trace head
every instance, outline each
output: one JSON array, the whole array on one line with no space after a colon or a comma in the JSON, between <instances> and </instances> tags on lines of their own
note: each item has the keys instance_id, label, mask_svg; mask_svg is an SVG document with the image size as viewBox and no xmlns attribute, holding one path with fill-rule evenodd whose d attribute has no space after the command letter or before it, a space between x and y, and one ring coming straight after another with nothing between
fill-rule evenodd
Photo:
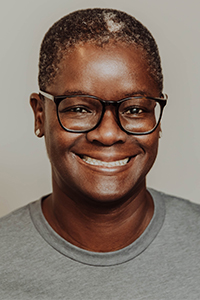
<instances>
[{"instance_id":1,"label":"head","mask_svg":"<svg viewBox=\"0 0 200 300\"><path fill-rule=\"evenodd\" d=\"M120 11L112 9L87 9L77 11L65 16L58 21L49 29L44 38L41 47L39 65L39 86L41 90L45 91L48 85L51 85L59 71L59 66L64 56L78 46L87 43L94 44L95 46L102 47L110 42L117 43L122 43L129 46L131 45L140 49L148 65L148 71L149 73L157 84L160 91L162 94L163 84L163 78L159 53L155 40L147 28L132 16Z\"/></svg>"},{"instance_id":2,"label":"head","mask_svg":"<svg viewBox=\"0 0 200 300\"><path fill-rule=\"evenodd\" d=\"M54 96L78 93L95 96L106 101L118 101L128 96L141 95L153 97L162 97L163 80L158 49L153 37L145 27L133 17L122 12L110 9L88 9L78 11L65 16L51 27L45 36L41 47L39 69L39 83L40 89ZM108 105L101 121L97 128L88 132L80 133L68 132L63 129L58 122L55 103L50 100L33 93L31 99L31 104L35 114L35 129L40 129L40 136L44 135L48 154L51 161L54 185L63 192L73 199L86 200L108 203L128 199L132 193L136 193L141 189L145 189L145 179L146 175L154 163L157 153L160 126L151 134L136 136L122 130L116 121L114 105Z\"/></svg>"}]
</instances>

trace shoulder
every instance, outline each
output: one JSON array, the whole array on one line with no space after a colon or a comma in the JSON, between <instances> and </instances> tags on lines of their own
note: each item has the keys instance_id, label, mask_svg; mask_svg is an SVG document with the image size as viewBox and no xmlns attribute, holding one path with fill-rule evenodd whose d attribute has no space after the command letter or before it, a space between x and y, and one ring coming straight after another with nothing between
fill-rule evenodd
<instances>
[{"instance_id":1,"label":"shoulder","mask_svg":"<svg viewBox=\"0 0 200 300\"><path fill-rule=\"evenodd\" d=\"M0 273L4 275L4 272L10 273L15 272L19 266L19 269L23 268L24 264L28 264L28 262L32 256L37 257L38 252L44 247L45 242L39 233L33 222L30 210L31 206L40 206L40 199L16 210L5 216L0 219Z\"/></svg>"},{"instance_id":2,"label":"shoulder","mask_svg":"<svg viewBox=\"0 0 200 300\"><path fill-rule=\"evenodd\" d=\"M165 204L166 210L178 210L182 213L186 213L186 211L188 216L188 213L192 213L196 214L197 217L200 216L200 204L195 203L189 200L172 195L152 189L151 187L150 189L148 189L151 194L153 198L156 197L161 199Z\"/></svg>"},{"instance_id":3,"label":"shoulder","mask_svg":"<svg viewBox=\"0 0 200 300\"><path fill-rule=\"evenodd\" d=\"M200 227L200 205L198 204L182 198L171 195L151 189L149 189L150 193L151 193L152 197L156 197L164 202L165 208L165 215L164 228L169 230L172 233L181 235L190 238L196 238L200 241L199 231Z\"/></svg>"},{"instance_id":4,"label":"shoulder","mask_svg":"<svg viewBox=\"0 0 200 300\"><path fill-rule=\"evenodd\" d=\"M182 213L187 214L187 215L191 213L196 215L198 218L200 215L200 204L199 204L192 202L189 200L175 196L158 191L153 189L149 189L149 190L153 197L154 196L155 196L163 200L165 203L166 210L169 210L176 211L176 214L179 210L181 214Z\"/></svg>"},{"instance_id":5,"label":"shoulder","mask_svg":"<svg viewBox=\"0 0 200 300\"><path fill-rule=\"evenodd\" d=\"M27 219L27 215L29 214L29 207L28 209L29 204L27 205L15 210L12 212L0 218L0 224L1 232L5 230L9 230L10 226L12 226L13 222L15 224L16 230L23 222L24 224L24 220Z\"/></svg>"},{"instance_id":6,"label":"shoulder","mask_svg":"<svg viewBox=\"0 0 200 300\"><path fill-rule=\"evenodd\" d=\"M30 210L29 211L30 204L27 205L16 210L1 218L0 219L0 237L1 245L5 245L8 247L9 244L13 245L13 242L21 241L25 238L28 238L34 229L34 227L31 219ZM36 201L31 203L34 203L39 202L40 200Z\"/></svg>"}]
</instances>

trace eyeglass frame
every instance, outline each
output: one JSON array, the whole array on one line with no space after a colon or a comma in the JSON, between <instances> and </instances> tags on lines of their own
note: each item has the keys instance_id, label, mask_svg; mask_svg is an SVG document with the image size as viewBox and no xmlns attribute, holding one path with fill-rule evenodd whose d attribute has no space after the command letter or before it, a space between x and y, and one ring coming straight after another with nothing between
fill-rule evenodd
<instances>
[{"instance_id":1,"label":"eyeglass frame","mask_svg":"<svg viewBox=\"0 0 200 300\"><path fill-rule=\"evenodd\" d=\"M161 94L164 98L145 96L145 100L146 99L153 100L156 102L158 102L161 108L160 115L157 123L155 127L149 131L145 132L131 132L123 128L120 121L119 116L119 107L121 103L125 101L133 98L136 99L140 99L144 98L144 96L134 96L121 99L117 101L111 100L104 100L95 96L91 95L64 95L54 96L50 94L43 91L39 90L39 97L40 95L47 98L53 101L56 105L57 117L60 125L65 131L73 133L86 133L91 131L97 128L100 124L103 118L105 111L105 107L108 105L114 105L116 110L117 123L120 128L124 131L129 134L136 135L146 135L151 133L156 130L161 120L164 108L167 103L168 95L166 94ZM59 116L58 107L61 101L67 98L73 98L78 96L85 97L87 97L100 101L100 102L102 106L102 111L101 116L99 120L95 126L88 130L76 130L68 129L64 127L61 121Z\"/></svg>"}]
</instances>

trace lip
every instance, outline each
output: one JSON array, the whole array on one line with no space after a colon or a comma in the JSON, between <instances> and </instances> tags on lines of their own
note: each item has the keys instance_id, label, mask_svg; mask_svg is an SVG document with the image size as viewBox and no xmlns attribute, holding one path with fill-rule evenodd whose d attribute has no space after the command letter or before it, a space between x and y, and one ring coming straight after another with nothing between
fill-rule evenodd
<instances>
[{"instance_id":1,"label":"lip","mask_svg":"<svg viewBox=\"0 0 200 300\"><path fill-rule=\"evenodd\" d=\"M112 152L114 153L104 151L104 153L100 151L92 151L92 153L82 152L84 153L74 152L75 155L80 157L82 159L84 157L89 157L89 158L105 162L113 162L126 159L126 158L130 158L136 155L137 154L129 154L131 153L123 154L123 157L121 153Z\"/></svg>"},{"instance_id":2,"label":"lip","mask_svg":"<svg viewBox=\"0 0 200 300\"><path fill-rule=\"evenodd\" d=\"M112 172L117 172L122 171L130 167L130 165L136 155L128 156L122 158L116 157L112 157L112 159L107 157L102 158L101 156L101 159L95 157L95 158L89 155L82 155L76 154L76 159L77 157L78 162L94 170L98 171L107 172L107 173ZM95 160L104 162L105 164L106 165L96 164L91 164L82 159L84 157L88 157ZM113 162L125 160L125 159L129 160L124 164L120 165L112 165L114 164L108 165L109 161L111 163Z\"/></svg>"},{"instance_id":3,"label":"lip","mask_svg":"<svg viewBox=\"0 0 200 300\"><path fill-rule=\"evenodd\" d=\"M121 160L116 160L110 161L100 160L92 158L89 156L85 156L81 157L82 160L91 165L95 165L100 166L109 167L122 166L127 164L129 160L129 157L126 158Z\"/></svg>"}]
</instances>

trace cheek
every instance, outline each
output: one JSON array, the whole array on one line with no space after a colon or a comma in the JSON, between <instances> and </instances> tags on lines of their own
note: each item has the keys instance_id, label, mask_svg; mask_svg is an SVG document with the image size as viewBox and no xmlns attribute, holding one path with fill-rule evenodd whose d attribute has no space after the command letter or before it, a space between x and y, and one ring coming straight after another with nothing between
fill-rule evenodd
<instances>
[{"instance_id":1,"label":"cheek","mask_svg":"<svg viewBox=\"0 0 200 300\"><path fill-rule=\"evenodd\" d=\"M61 127L58 121L57 116L56 109L56 105L52 102L46 102L45 105L45 115L44 132L45 142L48 155L51 160L52 155L56 156L56 152L58 155L65 144L67 148L67 144L65 140L65 132Z\"/></svg>"},{"instance_id":2,"label":"cheek","mask_svg":"<svg viewBox=\"0 0 200 300\"><path fill-rule=\"evenodd\" d=\"M150 170L156 158L158 150L159 138L159 130L156 130L156 131L148 135L138 137L138 141L140 145L140 146L143 150L143 158L147 169Z\"/></svg>"},{"instance_id":3,"label":"cheek","mask_svg":"<svg viewBox=\"0 0 200 300\"><path fill-rule=\"evenodd\" d=\"M47 153L51 163L55 163L55 160L58 160L62 152L63 146L67 147L66 141L65 143L64 140L64 130L61 128L59 123L57 119L56 109L54 103L48 103L45 108L45 118L44 135Z\"/></svg>"},{"instance_id":4,"label":"cheek","mask_svg":"<svg viewBox=\"0 0 200 300\"><path fill-rule=\"evenodd\" d=\"M59 128L58 127L56 113L55 111L50 111L50 109L47 109L46 112L45 116L45 120L44 135L47 153L48 154L50 161L54 151L56 152L58 150L54 148L58 145L60 144L57 142L57 140L59 136L57 133Z\"/></svg>"},{"instance_id":5,"label":"cheek","mask_svg":"<svg viewBox=\"0 0 200 300\"><path fill-rule=\"evenodd\" d=\"M150 170L154 163L157 156L159 140L158 133L158 131L152 133L152 137L147 141L147 146L146 151L148 152L146 152L149 159L148 163L149 167L148 165L149 170ZM151 134L150 135L151 137Z\"/></svg>"},{"instance_id":6,"label":"cheek","mask_svg":"<svg viewBox=\"0 0 200 300\"><path fill-rule=\"evenodd\" d=\"M66 136L65 137L63 133L60 133L60 130L56 130L55 128L49 127L48 130L45 135L45 141L47 153L51 162L53 162L57 161L62 157L69 151L70 145L70 139L67 139Z\"/></svg>"},{"instance_id":7,"label":"cheek","mask_svg":"<svg viewBox=\"0 0 200 300\"><path fill-rule=\"evenodd\" d=\"M70 166L71 161L73 157L70 156L72 156L71 151L74 146L83 138L81 135L67 132L61 127L57 119L57 117L56 112L48 115L46 119L45 126L45 141L47 153L49 158L52 165L52 167L61 168L65 165L65 162Z\"/></svg>"}]
</instances>

